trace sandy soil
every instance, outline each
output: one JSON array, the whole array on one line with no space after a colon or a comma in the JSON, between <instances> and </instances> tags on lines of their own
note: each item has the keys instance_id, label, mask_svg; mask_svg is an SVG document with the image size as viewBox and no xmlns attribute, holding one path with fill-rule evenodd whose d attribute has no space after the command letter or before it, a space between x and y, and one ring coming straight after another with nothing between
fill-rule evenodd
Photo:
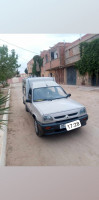
<instances>
[{"instance_id":1,"label":"sandy soil","mask_svg":"<svg viewBox=\"0 0 99 200\"><path fill-rule=\"evenodd\" d=\"M72 94L71 98L78 101L86 106L88 112L89 118L87 125L81 128L72 131L65 134L49 136L40 138L36 136L34 129L33 119L31 115L25 111L25 107L22 101L22 93L21 84L15 83L17 84L12 85L11 92L10 111L13 113L9 115L8 132L7 148L7 152L6 157L7 155L6 164L8 166L61 166L59 165L66 166L75 166L73 165L80 166L99 166L99 89L96 90L92 88L68 86L62 86L67 92Z\"/></svg>"}]
</instances>

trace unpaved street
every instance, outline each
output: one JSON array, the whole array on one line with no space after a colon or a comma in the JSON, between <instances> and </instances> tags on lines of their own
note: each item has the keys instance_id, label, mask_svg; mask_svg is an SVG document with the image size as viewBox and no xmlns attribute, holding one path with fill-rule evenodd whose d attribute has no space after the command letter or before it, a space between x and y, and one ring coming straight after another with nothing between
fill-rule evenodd
<instances>
[{"instance_id":1,"label":"unpaved street","mask_svg":"<svg viewBox=\"0 0 99 200\"><path fill-rule=\"evenodd\" d=\"M7 146L6 165L9 166L61 166L59 165L66 166L68 165L71 166L77 165L82 166L86 165L89 166L99 166L99 89L96 90L91 88L86 87L70 86L62 86L67 92L72 94L71 98L78 101L86 106L89 118L87 125L79 129L74 130L65 134L48 136L40 138L36 136L34 129L33 119L31 115L25 111L25 107L22 101L22 92L21 83L15 83L17 84L12 84L11 89L11 93L10 108L11 114L9 115L8 132Z\"/></svg>"}]
</instances>

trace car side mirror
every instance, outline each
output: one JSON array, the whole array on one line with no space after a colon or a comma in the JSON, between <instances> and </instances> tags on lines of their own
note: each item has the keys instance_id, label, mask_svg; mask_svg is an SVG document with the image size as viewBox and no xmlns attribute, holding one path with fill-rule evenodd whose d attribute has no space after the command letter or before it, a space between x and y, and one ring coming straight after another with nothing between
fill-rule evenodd
<instances>
[{"instance_id":1,"label":"car side mirror","mask_svg":"<svg viewBox=\"0 0 99 200\"><path fill-rule=\"evenodd\" d=\"M30 99L26 99L27 104L28 103L32 103Z\"/></svg>"},{"instance_id":2,"label":"car side mirror","mask_svg":"<svg viewBox=\"0 0 99 200\"><path fill-rule=\"evenodd\" d=\"M67 94L67 98L71 96L71 94Z\"/></svg>"}]
</instances>

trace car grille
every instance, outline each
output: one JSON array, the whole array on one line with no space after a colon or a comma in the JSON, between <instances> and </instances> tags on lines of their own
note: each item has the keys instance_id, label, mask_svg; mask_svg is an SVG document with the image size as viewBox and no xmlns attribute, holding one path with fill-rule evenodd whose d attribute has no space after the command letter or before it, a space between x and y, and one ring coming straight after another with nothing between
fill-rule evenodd
<instances>
[{"instance_id":1,"label":"car grille","mask_svg":"<svg viewBox=\"0 0 99 200\"><path fill-rule=\"evenodd\" d=\"M79 114L77 112L75 113L68 114L68 116L73 116Z\"/></svg>"},{"instance_id":2,"label":"car grille","mask_svg":"<svg viewBox=\"0 0 99 200\"><path fill-rule=\"evenodd\" d=\"M78 112L74 113L68 114L67 113L68 117L72 117L78 114ZM56 119L60 119L66 117L66 115L63 115L54 117Z\"/></svg>"},{"instance_id":3,"label":"car grille","mask_svg":"<svg viewBox=\"0 0 99 200\"><path fill-rule=\"evenodd\" d=\"M55 117L53 118L57 119L64 118L66 115L64 115Z\"/></svg>"}]
</instances>

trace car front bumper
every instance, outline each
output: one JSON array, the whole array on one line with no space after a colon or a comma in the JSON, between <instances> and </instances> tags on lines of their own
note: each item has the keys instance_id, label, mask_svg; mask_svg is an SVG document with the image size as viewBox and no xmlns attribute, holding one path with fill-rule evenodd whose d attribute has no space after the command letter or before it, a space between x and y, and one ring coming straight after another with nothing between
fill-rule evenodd
<instances>
[{"instance_id":1,"label":"car front bumper","mask_svg":"<svg viewBox=\"0 0 99 200\"><path fill-rule=\"evenodd\" d=\"M42 124L39 122L38 123L38 127L41 134L42 135L51 135L56 134L63 133L67 132L67 129L66 128L60 129L60 125L62 124L66 124L72 122L76 120L80 120L81 126L87 125L86 124L87 119L88 121L88 116L86 113L86 115L79 117L74 118L63 121L55 122L54 123Z\"/></svg>"}]
</instances>

